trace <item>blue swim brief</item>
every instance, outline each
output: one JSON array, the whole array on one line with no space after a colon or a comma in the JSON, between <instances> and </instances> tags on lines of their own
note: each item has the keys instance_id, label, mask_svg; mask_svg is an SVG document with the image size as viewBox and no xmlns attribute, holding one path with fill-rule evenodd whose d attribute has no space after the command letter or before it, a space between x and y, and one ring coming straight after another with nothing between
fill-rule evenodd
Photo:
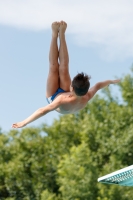
<instances>
[{"instance_id":1,"label":"blue swim brief","mask_svg":"<svg viewBox=\"0 0 133 200\"><path fill-rule=\"evenodd\" d=\"M60 93L66 92L62 89L60 88L58 88L56 92L55 91L55 95L54 93L51 97L47 98L46 99L49 104L52 103L56 96Z\"/></svg>"}]
</instances>

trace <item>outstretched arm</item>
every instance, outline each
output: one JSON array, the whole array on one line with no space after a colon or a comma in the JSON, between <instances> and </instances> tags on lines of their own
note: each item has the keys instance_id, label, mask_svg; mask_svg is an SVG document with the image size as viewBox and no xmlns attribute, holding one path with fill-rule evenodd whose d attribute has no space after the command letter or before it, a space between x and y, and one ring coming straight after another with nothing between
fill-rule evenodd
<instances>
[{"instance_id":1,"label":"outstretched arm","mask_svg":"<svg viewBox=\"0 0 133 200\"><path fill-rule=\"evenodd\" d=\"M91 88L90 89L88 92L88 100L89 100L94 96L97 91L109 85L110 84L115 84L121 81L119 80L121 79L118 79L114 80L107 80L102 82L98 82L96 85Z\"/></svg>"},{"instance_id":2,"label":"outstretched arm","mask_svg":"<svg viewBox=\"0 0 133 200\"><path fill-rule=\"evenodd\" d=\"M45 115L49 112L53 110L54 110L59 107L60 104L61 106L61 102L60 98L55 99L51 104L50 104L44 107L40 108L34 112L34 113L24 120L20 122L16 123L15 122L12 126L12 128L19 128L23 127L39 118Z\"/></svg>"}]
</instances>

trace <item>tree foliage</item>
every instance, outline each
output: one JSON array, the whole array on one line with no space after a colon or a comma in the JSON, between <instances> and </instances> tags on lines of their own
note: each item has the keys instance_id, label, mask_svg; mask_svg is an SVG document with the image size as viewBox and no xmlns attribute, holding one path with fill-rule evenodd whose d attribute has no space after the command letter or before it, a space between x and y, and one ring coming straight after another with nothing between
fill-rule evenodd
<instances>
[{"instance_id":1,"label":"tree foliage","mask_svg":"<svg viewBox=\"0 0 133 200\"><path fill-rule=\"evenodd\" d=\"M123 100L123 103L119 104L119 98L114 97L109 87L104 90L104 97L96 95L91 102L89 102L85 109L74 115L68 115L60 116L59 120L55 120L51 126L44 124L38 128L26 128L19 130L11 130L8 134L4 134L0 129L0 200L15 200L84 200L129 200L133 198L132 189L133 188L114 185L110 185L102 184L97 182L98 177L102 176L122 168L133 164L133 115L132 117L133 109L132 101L133 91L133 77L132 73L133 69L131 69L131 73L123 77L119 86Z\"/></svg>"}]
</instances>

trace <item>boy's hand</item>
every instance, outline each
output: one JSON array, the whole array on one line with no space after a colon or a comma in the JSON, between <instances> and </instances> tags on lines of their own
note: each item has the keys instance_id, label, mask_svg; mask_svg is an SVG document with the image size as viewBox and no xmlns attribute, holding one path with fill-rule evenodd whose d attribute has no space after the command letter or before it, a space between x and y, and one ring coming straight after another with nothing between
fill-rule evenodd
<instances>
[{"instance_id":1,"label":"boy's hand","mask_svg":"<svg viewBox=\"0 0 133 200\"><path fill-rule=\"evenodd\" d=\"M120 81L120 79L115 79L117 80L112 80L111 84L119 83Z\"/></svg>"},{"instance_id":2,"label":"boy's hand","mask_svg":"<svg viewBox=\"0 0 133 200\"><path fill-rule=\"evenodd\" d=\"M14 123L12 126L12 128L21 128L27 125L22 122L17 122L19 123Z\"/></svg>"}]
</instances>

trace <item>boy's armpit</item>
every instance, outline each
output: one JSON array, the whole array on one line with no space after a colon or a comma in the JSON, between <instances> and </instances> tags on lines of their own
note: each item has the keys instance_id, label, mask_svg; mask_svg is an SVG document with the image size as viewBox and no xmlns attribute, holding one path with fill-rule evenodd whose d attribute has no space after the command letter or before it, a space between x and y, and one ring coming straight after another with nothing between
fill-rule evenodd
<instances>
[{"instance_id":1,"label":"boy's armpit","mask_svg":"<svg viewBox=\"0 0 133 200\"><path fill-rule=\"evenodd\" d=\"M52 103L48 105L49 112L56 109L60 106L62 101L60 100L62 99L59 95Z\"/></svg>"}]
</instances>

